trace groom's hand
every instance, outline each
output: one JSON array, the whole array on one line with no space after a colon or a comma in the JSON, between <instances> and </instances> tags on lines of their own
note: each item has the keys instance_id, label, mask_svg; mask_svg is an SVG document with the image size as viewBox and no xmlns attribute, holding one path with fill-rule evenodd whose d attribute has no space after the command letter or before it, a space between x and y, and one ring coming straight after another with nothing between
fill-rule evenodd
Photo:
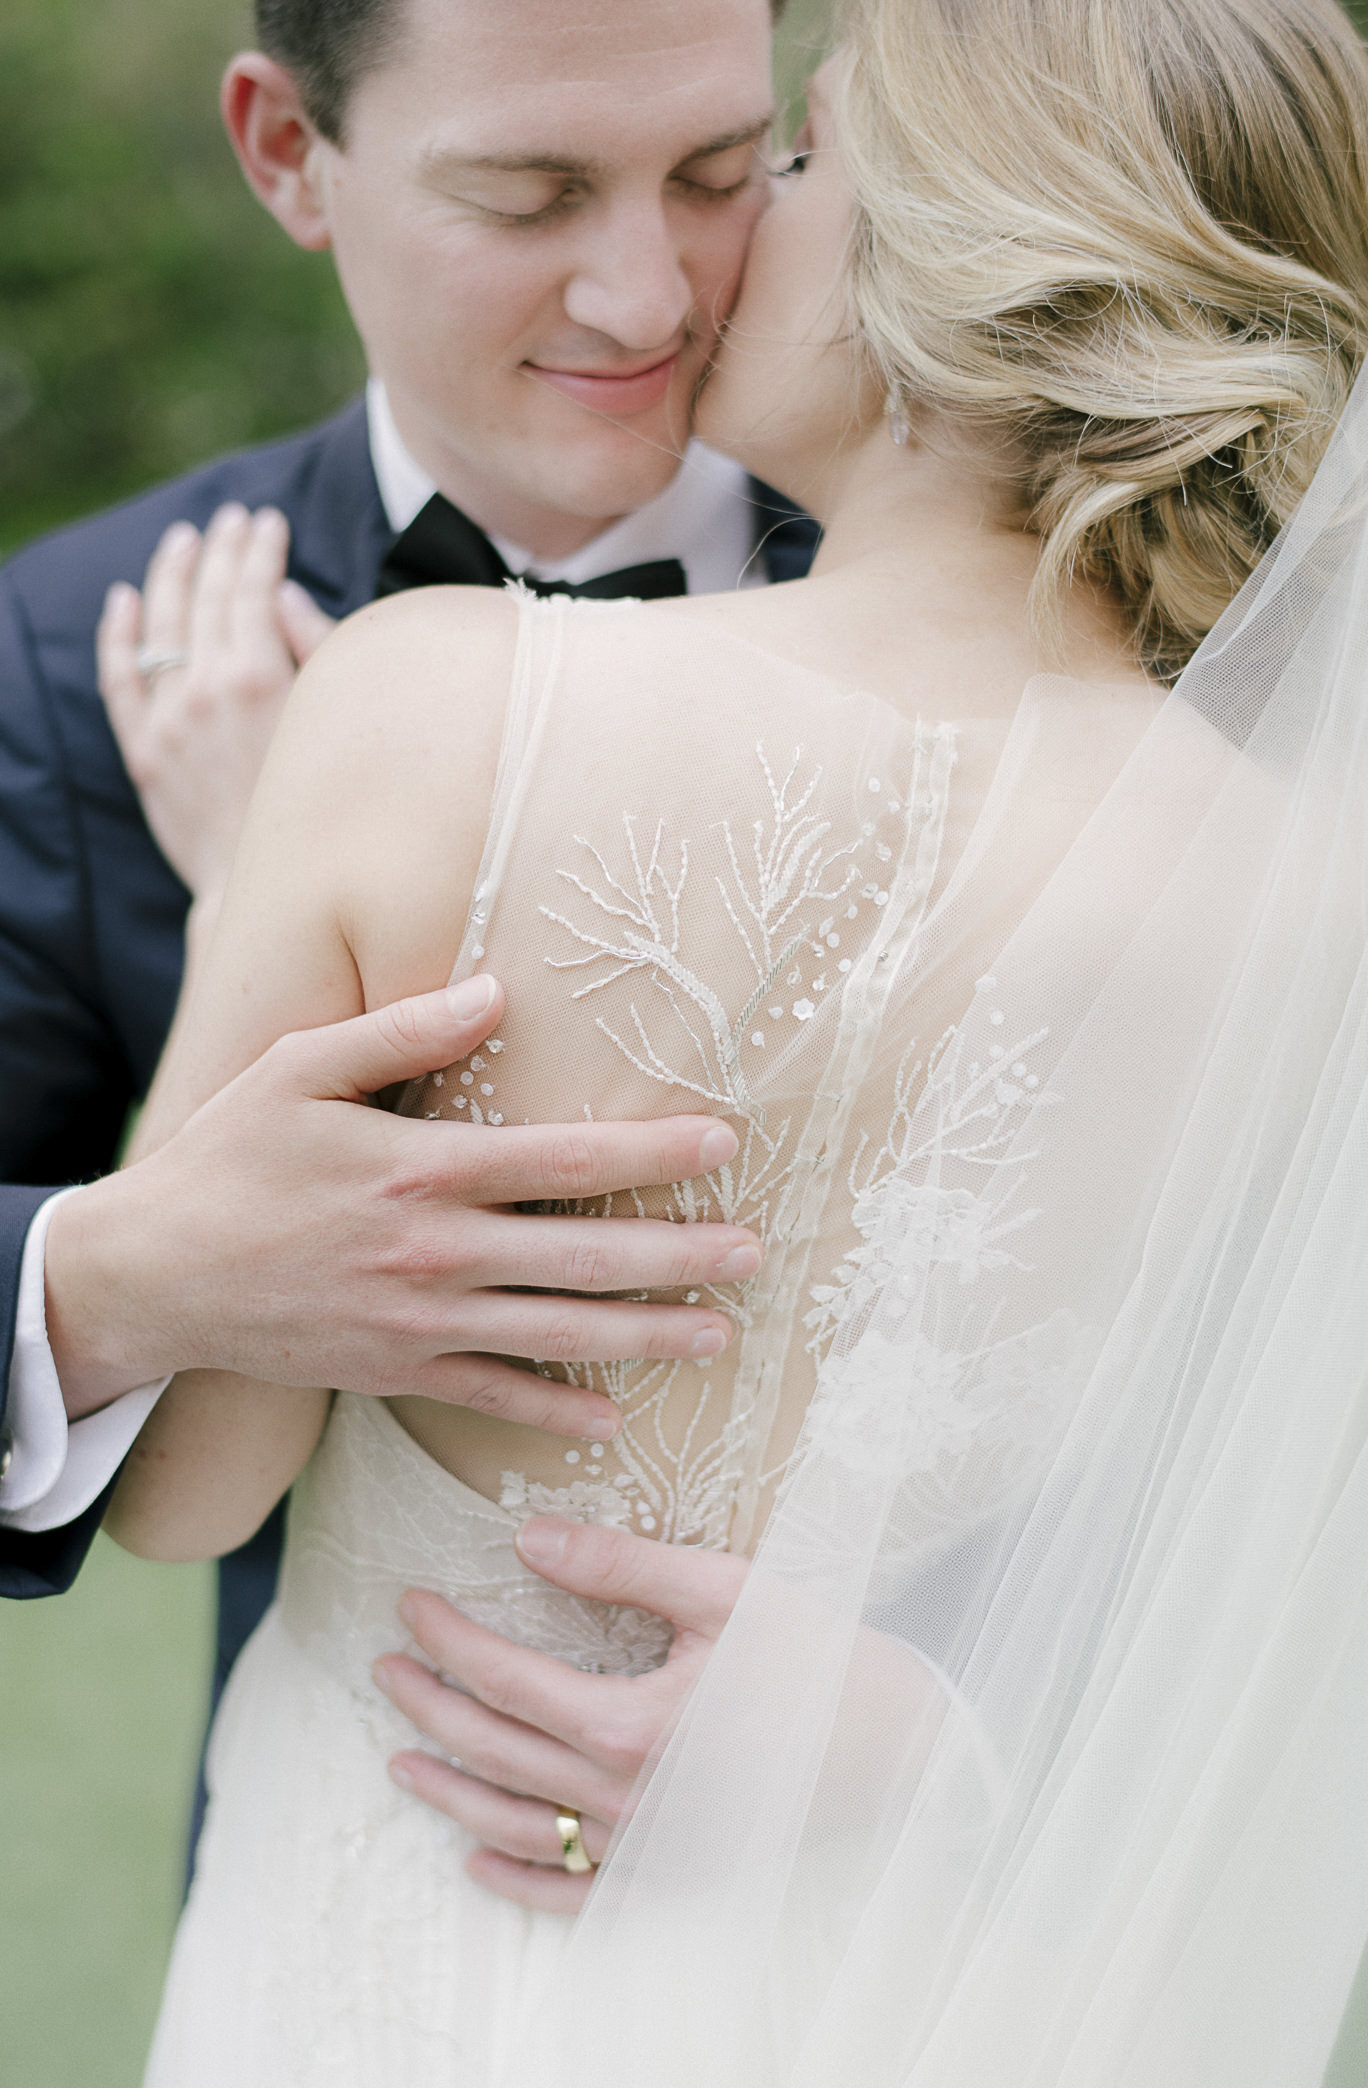
<instances>
[{"instance_id":1,"label":"groom's hand","mask_svg":"<svg viewBox=\"0 0 1368 2088\"><path fill-rule=\"evenodd\" d=\"M611 1436L618 1418L608 1399L513 1366L504 1357L581 1360L715 1355L730 1335L726 1318L705 1308L617 1301L586 1294L728 1282L755 1272L761 1255L754 1235L733 1227L521 1214L519 1203L597 1197L616 1189L688 1179L722 1164L737 1148L733 1132L704 1116L638 1123L493 1128L399 1117L369 1106L366 1098L391 1084L442 1068L473 1050L499 1023L503 992L487 978L281 1040L153 1152L116 1175L78 1190L53 1212L46 1265L49 1335L70 1414L89 1412L129 1388L179 1369L217 1368L280 1384L325 1385L374 1395L419 1394L573 1436Z\"/></svg>"},{"instance_id":2,"label":"groom's hand","mask_svg":"<svg viewBox=\"0 0 1368 2088\"><path fill-rule=\"evenodd\" d=\"M400 1753L390 1764L396 1782L471 1832L482 1844L466 1866L491 1892L529 1908L572 1913L584 1902L591 1880L564 1870L556 1821L557 1808L574 1808L590 1861L600 1861L642 1770L680 1710L736 1602L749 1566L741 1558L691 1547L668 1545L622 1532L538 1516L523 1524L516 1541L524 1561L554 1586L600 1602L637 1607L667 1619L675 1628L672 1648L663 1667L636 1678L584 1674L545 1654L519 1647L471 1622L434 1592L409 1591L400 1613L417 1646L449 1682L418 1661L396 1653L377 1661L373 1676L389 1698L453 1763L419 1752Z\"/></svg>"}]
</instances>

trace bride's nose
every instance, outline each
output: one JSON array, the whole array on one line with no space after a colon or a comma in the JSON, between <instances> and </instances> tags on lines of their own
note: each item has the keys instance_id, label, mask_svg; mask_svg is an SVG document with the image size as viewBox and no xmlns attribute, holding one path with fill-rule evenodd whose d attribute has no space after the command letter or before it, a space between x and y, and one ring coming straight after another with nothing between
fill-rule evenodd
<instances>
[{"instance_id":1,"label":"bride's nose","mask_svg":"<svg viewBox=\"0 0 1368 2088\"><path fill-rule=\"evenodd\" d=\"M656 348L668 353L677 343L694 301L678 238L661 203L605 211L592 230L564 293L565 314L576 324L592 330L640 354Z\"/></svg>"}]
</instances>

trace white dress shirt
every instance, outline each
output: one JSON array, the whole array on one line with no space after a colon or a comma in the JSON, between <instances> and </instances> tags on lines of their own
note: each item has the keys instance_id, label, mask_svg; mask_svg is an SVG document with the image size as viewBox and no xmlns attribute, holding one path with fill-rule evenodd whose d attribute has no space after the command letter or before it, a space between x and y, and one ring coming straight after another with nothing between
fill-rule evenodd
<instances>
[{"instance_id":1,"label":"white dress shirt","mask_svg":"<svg viewBox=\"0 0 1368 2088\"><path fill-rule=\"evenodd\" d=\"M30 1226L21 1268L15 1341L9 1374L6 1436L0 1456L0 1524L29 1533L64 1526L93 1502L112 1478L168 1379L129 1392L95 1414L69 1425L45 1326L44 1253L48 1224L63 1191L43 1203ZM754 516L744 467L694 442L670 485L646 506L611 525L566 561L534 561L526 550L497 535L490 539L513 574L574 584L632 565L669 557L682 560L690 593L721 592L767 584L755 548ZM383 386L372 379L366 397L371 458L387 519L396 533L405 529L438 488L402 444Z\"/></svg>"},{"instance_id":2,"label":"white dress shirt","mask_svg":"<svg viewBox=\"0 0 1368 2088\"><path fill-rule=\"evenodd\" d=\"M568 558L560 561L535 560L525 548L490 531L490 540L514 576L576 584L631 566L673 556L683 563L690 594L715 593L766 585L766 575L755 550L754 515L745 467L696 442L690 445L679 470L661 495L610 526ZM366 389L371 455L387 518L397 532L407 528L438 488L412 458L397 431L383 386L374 378Z\"/></svg>"}]
</instances>

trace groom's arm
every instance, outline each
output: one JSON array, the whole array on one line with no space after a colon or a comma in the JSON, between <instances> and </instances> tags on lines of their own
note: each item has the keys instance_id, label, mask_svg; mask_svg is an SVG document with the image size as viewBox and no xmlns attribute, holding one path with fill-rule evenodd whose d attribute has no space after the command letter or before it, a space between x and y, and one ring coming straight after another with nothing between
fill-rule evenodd
<instances>
[{"instance_id":1,"label":"groom's arm","mask_svg":"<svg viewBox=\"0 0 1368 2088\"><path fill-rule=\"evenodd\" d=\"M60 1457L67 1426L59 1390L25 1381L43 1372L45 1342L34 1343L23 1322L34 1318L34 1284L31 1269L27 1286L21 1283L35 1230L33 1222L48 1199L45 1189L0 1184L0 1596L23 1598L62 1592L73 1583L99 1524L107 1488L97 1489L95 1498L63 1525L37 1534L18 1533L4 1518L7 1504L29 1502L47 1490L54 1444ZM40 1266L37 1276L37 1310L41 1316L42 1283Z\"/></svg>"},{"instance_id":2,"label":"groom's arm","mask_svg":"<svg viewBox=\"0 0 1368 2088\"><path fill-rule=\"evenodd\" d=\"M76 810L69 762L39 663L38 646L10 572L0 573L0 1596L57 1593L73 1580L99 1520L99 1503L88 1496L61 1529L22 1534L7 1524L7 1512L30 1502L45 1489L66 1428L60 1396L43 1383L42 1258L34 1269L33 1227L55 1186L110 1167L135 1084L127 1055L105 1017L91 917L91 878Z\"/></svg>"},{"instance_id":3,"label":"groom's arm","mask_svg":"<svg viewBox=\"0 0 1368 2088\"><path fill-rule=\"evenodd\" d=\"M37 1257L36 1360L57 1386L55 1427L99 1432L104 1468L87 1458L83 1497L33 1501L26 1483L22 1529L8 1518L0 1480L0 1594L52 1593L70 1585L98 1520L102 1495L146 1407L123 1395L178 1368L216 1367L293 1383L349 1384L368 1391L414 1389L417 1373L442 1396L574 1434L585 1424L584 1394L551 1394L545 1381L476 1350L468 1334L473 1315L489 1330L488 1297L508 1284L556 1291L571 1282L580 1254L549 1221L532 1252L486 1207L488 1161L458 1129L389 1118L357 1101L356 1069L333 1062L321 1095L307 1039L282 1044L255 1080L148 1164L78 1189L56 1211L46 1259ZM105 979L121 947L92 924L97 902L107 925L119 910L109 861L88 862L60 737L8 575L0 575L0 1151L12 1187L0 1199L0 1364L11 1366L22 1267L42 1186L107 1170L134 1088L126 1048L102 1010L130 982ZM545 1127L500 1189L507 1203L587 1193L607 1183L671 1180L700 1171L704 1125ZM605 1288L668 1288L678 1282L679 1228L621 1223L602 1266ZM686 1353L699 1319L692 1309L636 1308L664 1324L656 1354ZM580 1327L578 1356L621 1354L606 1328L630 1308L600 1306L599 1329ZM110 804L85 805L86 825L129 815L111 747ZM527 1350L514 1340L481 1343L509 1353L548 1353L525 1305ZM161 920L161 955L175 961L175 924ZM142 833L148 875L168 876ZM12 1389L10 1367L0 1369L0 1401ZM500 1134L506 1161L521 1133ZM157 982L139 944L140 977ZM146 917L158 903L139 887Z\"/></svg>"}]
</instances>

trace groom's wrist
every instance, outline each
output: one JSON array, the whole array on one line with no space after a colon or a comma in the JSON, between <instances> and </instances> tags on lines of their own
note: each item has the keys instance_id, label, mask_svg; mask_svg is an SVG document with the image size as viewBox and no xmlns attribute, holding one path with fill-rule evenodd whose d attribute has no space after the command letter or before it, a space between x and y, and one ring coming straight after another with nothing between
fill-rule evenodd
<instances>
[{"instance_id":1,"label":"groom's wrist","mask_svg":"<svg viewBox=\"0 0 1368 2088\"><path fill-rule=\"evenodd\" d=\"M159 1301L145 1271L164 1254L142 1205L141 1186L131 1170L84 1186L65 1197L52 1214L46 1241L44 1268L46 1332L69 1421L77 1421L125 1394L192 1361L172 1354L169 1330L160 1324Z\"/></svg>"}]
</instances>

